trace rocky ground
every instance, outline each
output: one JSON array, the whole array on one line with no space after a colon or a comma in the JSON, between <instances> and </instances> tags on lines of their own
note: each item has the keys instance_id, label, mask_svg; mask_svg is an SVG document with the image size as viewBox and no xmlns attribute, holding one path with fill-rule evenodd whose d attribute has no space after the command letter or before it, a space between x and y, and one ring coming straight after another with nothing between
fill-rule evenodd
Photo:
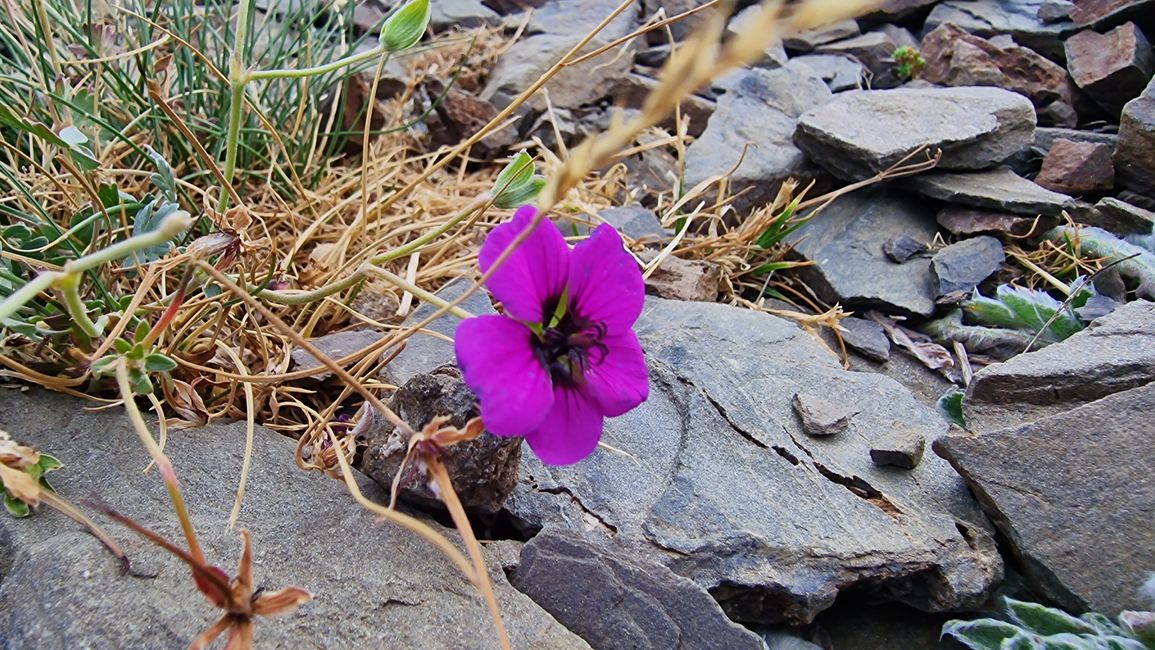
<instances>
[{"instance_id":1,"label":"rocky ground","mask_svg":"<svg viewBox=\"0 0 1155 650\"><path fill-rule=\"evenodd\" d=\"M922 147L941 154L933 170L888 181L838 199L789 237L795 259L814 263L797 274L820 300L856 312L841 323L849 363L798 322L718 301L721 272L709 261L669 258L649 279L650 299L637 327L651 371L651 398L632 413L606 421L605 449L575 467L553 468L505 446L486 450L484 469L464 459L456 476L483 538L512 642L519 648L937 648L941 621L991 609L1000 593L1056 604L1074 613L1146 608L1136 590L1155 566L1155 450L1150 415L1155 402L1155 251L1155 50L1155 4L1149 0L892 0L871 15L786 39L756 66L719 80L684 106L695 140L686 150L685 187L729 172L738 218L774 200L782 180L795 177L828 191L873 177ZM258 582L272 588L297 583L318 597L286 618L260 621L257 644L269 647L496 647L482 600L452 567L415 536L372 520L335 482L292 465L293 441L258 427L256 458L240 522L255 534ZM29 520L0 519L0 631L8 648L179 647L211 622L212 608L192 590L178 561L128 537L126 549L150 577L124 577L98 543L62 516L46 510ZM166 535L179 530L126 418L114 412L90 413L72 398L7 388L0 392L0 427L65 462L54 487L79 499L93 494ZM525 109L507 143L536 135L549 147L605 125L613 105L635 111L670 49L663 39L643 40L558 75ZM960 321L973 294L1029 278L1018 260L1048 241L1065 243L1077 235L1086 257L1120 261L1089 283L1095 295L1070 318L1078 332L1053 342L1017 330ZM484 114L502 108L616 7L615 0L546 0L475 92L460 90L456 100ZM242 453L243 424L170 431L168 444L210 555L229 567L240 543L225 527ZM416 424L438 412L465 420L474 406L452 365L455 318L444 316L389 364L383 379L402 388L392 400ZM434 1L433 30L521 25L528 2ZM600 215L655 251L672 237L642 190L636 202ZM378 427L364 432L363 483L388 485L396 468L394 431ZM670 152L655 148L630 161L631 184L642 189L677 178ZM593 48L630 33L659 8L675 14L694 2L642 0L593 41ZM938 409L938 398L955 384L964 390L965 430ZM926 64L913 80L897 72L894 51L917 47ZM363 329L317 342L330 352L379 335ZM445 523L430 496L413 493L404 507ZM462 305L475 315L494 310L484 294ZM388 9L365 2L363 23L372 26ZM462 280L439 291L450 299L468 286ZM701 18L672 25L676 39Z\"/></svg>"}]
</instances>

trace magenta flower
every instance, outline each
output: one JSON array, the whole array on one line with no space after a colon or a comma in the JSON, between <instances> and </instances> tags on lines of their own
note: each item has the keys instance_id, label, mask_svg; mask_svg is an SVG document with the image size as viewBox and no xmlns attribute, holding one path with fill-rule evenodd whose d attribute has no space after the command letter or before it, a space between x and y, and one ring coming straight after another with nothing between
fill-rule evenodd
<instances>
[{"instance_id":1,"label":"magenta flower","mask_svg":"<svg viewBox=\"0 0 1155 650\"><path fill-rule=\"evenodd\" d=\"M609 225L599 225L588 239L569 249L556 225L545 220L488 280L488 289L504 304L506 315L486 315L465 320L455 332L456 356L466 382L479 398L482 419L488 431L498 436L524 436L535 454L544 462L555 465L573 464L593 452L601 436L603 418L622 415L648 398L648 374L640 343L631 328L644 308L644 282L636 262L625 250L619 234ZM494 229L481 248L479 260L482 271L487 272L512 241L530 225L537 211L531 206L522 206L511 221Z\"/></svg>"}]
</instances>

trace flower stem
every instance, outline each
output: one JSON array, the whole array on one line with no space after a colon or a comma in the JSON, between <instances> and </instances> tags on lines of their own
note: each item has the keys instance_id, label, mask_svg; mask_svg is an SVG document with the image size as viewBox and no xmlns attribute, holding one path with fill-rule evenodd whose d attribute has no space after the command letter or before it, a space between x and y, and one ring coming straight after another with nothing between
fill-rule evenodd
<instances>
[{"instance_id":1,"label":"flower stem","mask_svg":"<svg viewBox=\"0 0 1155 650\"><path fill-rule=\"evenodd\" d=\"M191 217L182 211L174 213L164 219L154 231L130 238L91 254L66 263L64 271L50 271L42 273L0 302L0 320L10 317L39 294L68 277L74 275L78 276L87 271L115 260L123 258L143 249L166 243L178 234L192 225Z\"/></svg>"},{"instance_id":2,"label":"flower stem","mask_svg":"<svg viewBox=\"0 0 1155 650\"><path fill-rule=\"evenodd\" d=\"M474 567L477 588L482 592L499 637L500 644L503 649L509 650L511 646L481 549L465 511L453 487L451 479L445 466L438 457L430 455L423 459L438 487L440 496L465 543Z\"/></svg>"},{"instance_id":3,"label":"flower stem","mask_svg":"<svg viewBox=\"0 0 1155 650\"><path fill-rule=\"evenodd\" d=\"M62 294L66 308L81 331L90 339L98 339L102 334L101 330L90 318L79 291L79 285L82 277L82 273L66 273L56 284Z\"/></svg>"},{"instance_id":4,"label":"flower stem","mask_svg":"<svg viewBox=\"0 0 1155 650\"><path fill-rule=\"evenodd\" d=\"M377 265L407 256L450 230L463 220L471 216L490 202L492 197L488 193L484 193L469 204L457 214L436 229L400 247L378 255L370 259L370 263Z\"/></svg>"},{"instance_id":5,"label":"flower stem","mask_svg":"<svg viewBox=\"0 0 1155 650\"><path fill-rule=\"evenodd\" d=\"M226 141L225 166L223 171L227 186L231 186L234 178L239 146L239 136L243 113L245 90L249 77L244 68L244 57L248 45L250 16L253 8L254 0L240 0L237 25L230 62L229 77L230 96L229 117ZM229 206L229 195L222 191L217 208L222 212Z\"/></svg>"},{"instance_id":6,"label":"flower stem","mask_svg":"<svg viewBox=\"0 0 1155 650\"><path fill-rule=\"evenodd\" d=\"M247 77L251 80L261 80L283 78L304 78L336 71L344 67L358 64L380 56L388 51L380 45L367 51L345 57L329 63L308 68L290 69L269 69L252 71Z\"/></svg>"},{"instance_id":7,"label":"flower stem","mask_svg":"<svg viewBox=\"0 0 1155 650\"><path fill-rule=\"evenodd\" d=\"M184 533L192 556L203 563L204 556L199 544L171 462L153 438L136 404L129 380L127 366L122 358L116 364L116 378L126 411L134 428L159 471L168 491Z\"/></svg>"},{"instance_id":8,"label":"flower stem","mask_svg":"<svg viewBox=\"0 0 1155 650\"><path fill-rule=\"evenodd\" d=\"M437 306L462 319L472 318L474 315L466 310L452 304L448 301L409 282L403 278L374 265L366 265L362 270L412 294L423 301Z\"/></svg>"}]
</instances>

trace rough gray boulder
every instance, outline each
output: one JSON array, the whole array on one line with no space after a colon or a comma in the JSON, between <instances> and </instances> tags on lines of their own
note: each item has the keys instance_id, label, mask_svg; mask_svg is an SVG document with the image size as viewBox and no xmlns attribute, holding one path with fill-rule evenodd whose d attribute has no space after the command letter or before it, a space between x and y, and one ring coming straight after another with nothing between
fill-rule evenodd
<instances>
[{"instance_id":1,"label":"rough gray boulder","mask_svg":"<svg viewBox=\"0 0 1155 650\"><path fill-rule=\"evenodd\" d=\"M886 169L924 145L943 152L938 168L949 170L971 170L991 167L1024 150L1033 142L1036 119L1033 106L1027 98L1004 89L985 87L958 87L954 88L908 88L840 93L831 101L808 111L799 119L794 141L811 159L845 180L862 180Z\"/></svg>"},{"instance_id":2,"label":"rough gray boulder","mask_svg":"<svg viewBox=\"0 0 1155 650\"><path fill-rule=\"evenodd\" d=\"M271 589L299 585L315 596L290 615L256 620L256 647L293 648L316 645L331 648L400 647L499 647L481 596L445 557L416 535L381 521L351 500L342 484L318 473L304 473L293 463L294 440L257 426L252 468L238 525L253 532L256 586ZM194 585L183 562L101 516L100 523L122 544L138 570L156 577L121 575L118 562L94 539L57 512L46 509L27 519L0 518L0 635L6 648L182 648L220 616ZM149 460L123 411L86 412L89 402L37 391L26 394L0 389L0 429L62 460L64 467L52 475L54 488L73 501L95 497L183 546L183 536L158 473L142 473ZM240 470L246 432L243 422L169 431L166 452L173 462L208 560L233 574L240 554L240 535L226 527ZM504 617L515 648L588 647L527 598L509 585L498 565L490 569ZM363 490L381 496L372 483L363 479Z\"/></svg>"},{"instance_id":3,"label":"rough gray boulder","mask_svg":"<svg viewBox=\"0 0 1155 650\"><path fill-rule=\"evenodd\" d=\"M691 188L711 177L724 175L734 170L729 178L732 192L747 191L733 202L736 209L742 211L768 203L777 195L781 182L790 177L812 177L820 171L811 165L792 141L798 115L829 100L832 92L810 68L793 66L771 70L755 70L743 71L728 81L726 93L721 96L704 132L686 151L685 186Z\"/></svg>"},{"instance_id":4,"label":"rough gray boulder","mask_svg":"<svg viewBox=\"0 0 1155 650\"><path fill-rule=\"evenodd\" d=\"M925 202L899 192L882 190L877 192L859 192L837 199L789 237L789 242L803 259L814 262L814 266L799 269L808 283L824 300L841 303L850 308L882 308L927 317L934 312L935 289L929 259L914 258L897 265L884 254L883 246L886 241L907 236L923 242L932 241L936 231L934 208Z\"/></svg>"},{"instance_id":5,"label":"rough gray boulder","mask_svg":"<svg viewBox=\"0 0 1155 650\"><path fill-rule=\"evenodd\" d=\"M1032 49L1057 62L1063 62L1063 38L1079 29L1068 19L1048 20L1043 18L1039 11L1050 0L947 0L936 5L926 19L924 30L928 32L946 23L952 23L966 31L987 38L1005 34L1013 37L1015 41Z\"/></svg>"},{"instance_id":6,"label":"rough gray boulder","mask_svg":"<svg viewBox=\"0 0 1155 650\"><path fill-rule=\"evenodd\" d=\"M549 467L523 457L523 481L505 507L526 529L561 528L583 531L639 558L659 562L710 591L733 620L755 622L806 622L833 603L840 590L856 588L882 599L898 600L929 611L967 607L980 602L1002 575L1002 565L985 522L961 480L940 458L929 457L911 471L874 466L869 451L872 443L901 428L934 439L946 432L946 423L894 381L880 375L845 371L836 357L793 323L764 314L718 304L676 302L650 298L637 328L651 368L650 400L622 417L607 420L603 441L615 449L603 449L574 467ZM790 404L794 393L803 390L858 411L844 433L817 440L804 434Z\"/></svg>"},{"instance_id":7,"label":"rough gray boulder","mask_svg":"<svg viewBox=\"0 0 1155 650\"><path fill-rule=\"evenodd\" d=\"M998 239L988 236L981 236L967 239L947 246L936 253L931 261L931 267L937 282L939 296L944 296L956 292L969 292L991 275L1000 269L1005 259L1003 248Z\"/></svg>"},{"instance_id":8,"label":"rough gray boulder","mask_svg":"<svg viewBox=\"0 0 1155 650\"><path fill-rule=\"evenodd\" d=\"M1039 215L1058 217L1064 209L1074 207L1074 201L1069 196L1046 189L1031 181L1020 177L1006 166L991 170L978 172L932 172L900 180L901 185L931 198L953 203L1032 216Z\"/></svg>"},{"instance_id":9,"label":"rough gray boulder","mask_svg":"<svg viewBox=\"0 0 1155 650\"><path fill-rule=\"evenodd\" d=\"M522 549L519 564L511 579L516 588L527 594L565 625L599 650L630 649L706 648L713 647L737 650L763 650L764 646L757 635L730 621L707 592L690 580L679 576L663 565L642 559L569 531L547 530L530 540Z\"/></svg>"},{"instance_id":10,"label":"rough gray boulder","mask_svg":"<svg viewBox=\"0 0 1155 650\"><path fill-rule=\"evenodd\" d=\"M1151 513L1155 511L1155 450L1152 444L1151 412L1155 409L1155 384L1116 393L1088 404L1023 426L978 435L943 437L934 446L963 475L1020 560L1029 587L1073 613L1096 611L1112 617L1125 609L1147 610L1149 604L1138 592L1155 562L1155 528L1151 524Z\"/></svg>"}]
</instances>

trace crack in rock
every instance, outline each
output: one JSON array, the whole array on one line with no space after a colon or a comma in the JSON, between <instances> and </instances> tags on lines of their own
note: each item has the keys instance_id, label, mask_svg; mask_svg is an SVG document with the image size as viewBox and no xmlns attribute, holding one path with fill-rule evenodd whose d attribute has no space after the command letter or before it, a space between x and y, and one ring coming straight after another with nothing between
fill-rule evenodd
<instances>
[{"instance_id":1,"label":"crack in rock","mask_svg":"<svg viewBox=\"0 0 1155 650\"><path fill-rule=\"evenodd\" d=\"M815 462L814 466L822 476L835 483L843 486L852 493L874 505L890 516L897 518L904 513L880 491L858 476L852 476L848 477L837 473L829 469L820 463Z\"/></svg>"}]
</instances>

